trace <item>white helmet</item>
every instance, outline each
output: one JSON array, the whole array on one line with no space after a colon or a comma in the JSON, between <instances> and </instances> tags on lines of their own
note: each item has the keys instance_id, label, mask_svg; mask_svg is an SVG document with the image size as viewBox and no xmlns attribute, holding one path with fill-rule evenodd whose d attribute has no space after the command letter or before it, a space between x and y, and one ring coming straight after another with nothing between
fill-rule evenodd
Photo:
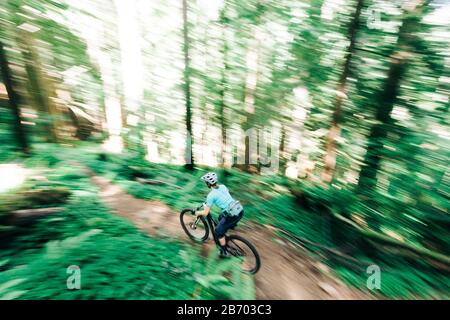
<instances>
[{"instance_id":1,"label":"white helmet","mask_svg":"<svg viewBox=\"0 0 450 320\"><path fill-rule=\"evenodd\" d=\"M217 174L213 172L210 172L201 177L202 180L212 185L216 184L218 180Z\"/></svg>"}]
</instances>

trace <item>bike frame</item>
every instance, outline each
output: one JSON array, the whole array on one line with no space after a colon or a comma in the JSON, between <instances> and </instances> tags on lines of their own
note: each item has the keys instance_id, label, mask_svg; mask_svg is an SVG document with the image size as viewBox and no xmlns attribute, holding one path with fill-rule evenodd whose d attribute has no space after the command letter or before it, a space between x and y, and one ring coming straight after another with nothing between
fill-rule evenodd
<instances>
[{"instance_id":1,"label":"bike frame","mask_svg":"<svg viewBox=\"0 0 450 320\"><path fill-rule=\"evenodd\" d=\"M201 220L205 225L206 229L209 228L213 236L214 241L217 246L221 245L220 244L215 230L219 222L210 213L206 216L197 216L194 222L189 223L191 229L197 229L197 225ZM259 270L261 264L259 255L255 247L247 240L241 237L236 235L230 237L236 240L242 242L246 247L252 251L252 253L256 260L256 264L254 268L248 271L254 274ZM198 240L190 233L186 227L182 218L184 214L191 210L195 215L195 212L202 211L203 205L193 209L184 209L181 214L180 218L183 228L191 239ZM243 257L248 256L243 249L233 241L235 248L230 247L232 255L238 257ZM208 237L202 241L205 242L209 239L209 232ZM230 239L226 234L227 243Z\"/></svg>"},{"instance_id":2,"label":"bike frame","mask_svg":"<svg viewBox=\"0 0 450 320\"><path fill-rule=\"evenodd\" d=\"M211 232L213 236L214 242L217 244L215 245L219 245L219 241L216 234L215 229L216 225L217 227L217 223L215 220L212 216L210 212L206 217L207 222L211 230Z\"/></svg>"},{"instance_id":3,"label":"bike frame","mask_svg":"<svg viewBox=\"0 0 450 320\"><path fill-rule=\"evenodd\" d=\"M215 231L216 225L217 227L218 222L217 220L213 218L211 212L205 217L209 228L213 236L213 239L216 245L220 246L219 240ZM195 212L199 211L203 209L204 204L201 205L194 209L191 209ZM197 218L194 223L195 227L201 218Z\"/></svg>"},{"instance_id":4,"label":"bike frame","mask_svg":"<svg viewBox=\"0 0 450 320\"><path fill-rule=\"evenodd\" d=\"M219 241L216 234L215 229L218 223L212 216L210 212L205 218L209 228L213 236L213 239L217 246L218 244L219 246ZM204 206L202 205L193 210L195 212L201 210L201 208ZM194 223L195 227L200 219L201 218L197 218Z\"/></svg>"}]
</instances>

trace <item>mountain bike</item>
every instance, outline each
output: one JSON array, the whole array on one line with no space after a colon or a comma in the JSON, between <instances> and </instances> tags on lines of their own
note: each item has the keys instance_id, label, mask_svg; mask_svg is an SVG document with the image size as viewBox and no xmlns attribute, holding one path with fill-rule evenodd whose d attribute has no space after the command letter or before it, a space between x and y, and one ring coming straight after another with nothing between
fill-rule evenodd
<instances>
[{"instance_id":1,"label":"mountain bike","mask_svg":"<svg viewBox=\"0 0 450 320\"><path fill-rule=\"evenodd\" d=\"M191 240L202 243L207 241L211 232L216 245L219 246L219 242L215 231L218 221L212 217L211 213L204 217L203 216L197 217L195 213L203 209L204 203L195 209L189 208L183 209L180 214L180 222L184 230ZM227 251L233 256L243 259L243 271L254 274L260 269L261 264L259 255L256 249L252 243L241 236L232 234L234 235L225 235Z\"/></svg>"}]
</instances>

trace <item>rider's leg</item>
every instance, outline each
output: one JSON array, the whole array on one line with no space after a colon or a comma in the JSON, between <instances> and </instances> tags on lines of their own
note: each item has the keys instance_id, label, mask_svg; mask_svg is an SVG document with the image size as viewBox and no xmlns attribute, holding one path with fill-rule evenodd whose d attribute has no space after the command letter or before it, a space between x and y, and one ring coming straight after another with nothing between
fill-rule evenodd
<instances>
[{"instance_id":1,"label":"rider's leg","mask_svg":"<svg viewBox=\"0 0 450 320\"><path fill-rule=\"evenodd\" d=\"M233 222L229 224L229 229L234 229L242 218L243 216L244 211L242 210L238 216L232 218L233 220Z\"/></svg>"},{"instance_id":2,"label":"rider's leg","mask_svg":"<svg viewBox=\"0 0 450 320\"><path fill-rule=\"evenodd\" d=\"M227 257L229 254L226 247L226 241L225 237L223 237L219 239L220 248L219 255L222 257Z\"/></svg>"},{"instance_id":3,"label":"rider's leg","mask_svg":"<svg viewBox=\"0 0 450 320\"><path fill-rule=\"evenodd\" d=\"M222 247L223 246L227 243L225 243L225 238L224 238L227 231L231 228L235 227L237 224L241 219L243 215L243 211L237 216L232 217L226 216L222 216L221 214L221 218L215 229L216 234Z\"/></svg>"},{"instance_id":4,"label":"rider's leg","mask_svg":"<svg viewBox=\"0 0 450 320\"><path fill-rule=\"evenodd\" d=\"M229 228L229 223L226 218L227 217L223 217L219 222L215 229L216 234L219 242L220 248L220 254L221 256L225 256L227 255L226 244L225 235L227 231Z\"/></svg>"},{"instance_id":5,"label":"rider's leg","mask_svg":"<svg viewBox=\"0 0 450 320\"><path fill-rule=\"evenodd\" d=\"M236 226L240 219L242 218L243 212L241 212L238 216L230 217L221 215L221 218L215 230L220 246L220 254L221 256L225 256L227 254L226 243L225 235L227 231L231 228Z\"/></svg>"},{"instance_id":6,"label":"rider's leg","mask_svg":"<svg viewBox=\"0 0 450 320\"><path fill-rule=\"evenodd\" d=\"M235 227L241 219L243 215L243 210L238 216L232 217L226 217L221 220L218 226L222 226L220 228L216 228L216 233L218 237L219 243L221 248L220 253L221 256L227 256L228 254L227 250L226 243L225 235L228 230Z\"/></svg>"}]
</instances>

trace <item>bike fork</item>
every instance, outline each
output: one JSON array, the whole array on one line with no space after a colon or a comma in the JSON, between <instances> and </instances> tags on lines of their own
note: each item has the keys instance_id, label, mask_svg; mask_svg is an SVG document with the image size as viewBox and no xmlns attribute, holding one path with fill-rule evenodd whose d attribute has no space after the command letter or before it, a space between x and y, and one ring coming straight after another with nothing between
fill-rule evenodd
<instances>
[{"instance_id":1,"label":"bike fork","mask_svg":"<svg viewBox=\"0 0 450 320\"><path fill-rule=\"evenodd\" d=\"M195 221L192 223L190 223L190 225L191 229L195 230L197 227L197 225L200 219L198 216Z\"/></svg>"}]
</instances>

